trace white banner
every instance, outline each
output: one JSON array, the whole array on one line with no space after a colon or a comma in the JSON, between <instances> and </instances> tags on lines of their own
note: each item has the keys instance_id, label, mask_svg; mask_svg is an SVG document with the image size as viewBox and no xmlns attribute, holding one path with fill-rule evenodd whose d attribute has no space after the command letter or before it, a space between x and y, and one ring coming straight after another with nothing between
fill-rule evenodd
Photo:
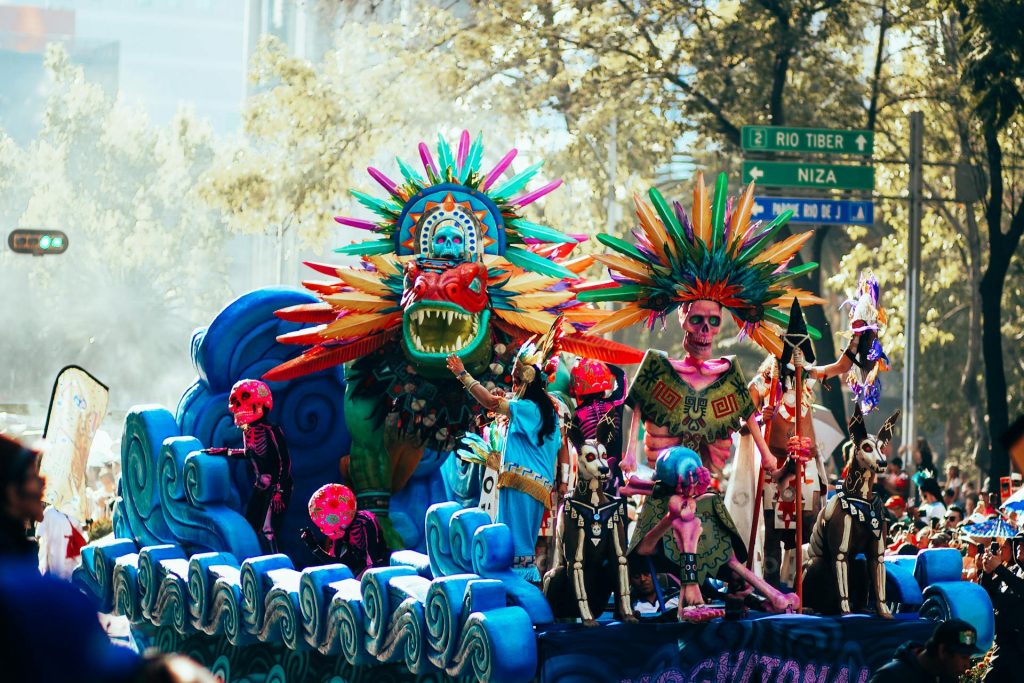
<instances>
[{"instance_id":1,"label":"white banner","mask_svg":"<svg viewBox=\"0 0 1024 683\"><path fill-rule=\"evenodd\" d=\"M46 444L40 468L41 474L47 479L45 500L59 510L82 521L87 518L89 509L85 486L86 468L94 436L106 414L108 401L108 388L85 370L77 366L67 366L59 372L52 393L44 435Z\"/></svg>"}]
</instances>

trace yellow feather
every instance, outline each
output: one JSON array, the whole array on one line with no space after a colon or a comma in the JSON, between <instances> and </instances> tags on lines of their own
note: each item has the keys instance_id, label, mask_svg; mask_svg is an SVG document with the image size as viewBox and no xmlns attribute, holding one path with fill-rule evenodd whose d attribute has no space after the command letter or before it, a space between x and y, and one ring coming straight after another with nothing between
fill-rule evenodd
<instances>
[{"instance_id":1,"label":"yellow feather","mask_svg":"<svg viewBox=\"0 0 1024 683\"><path fill-rule=\"evenodd\" d=\"M749 336L754 342L777 358L781 357L783 350L783 343L778 333L766 325L762 324L750 331Z\"/></svg>"},{"instance_id":2,"label":"yellow feather","mask_svg":"<svg viewBox=\"0 0 1024 683\"><path fill-rule=\"evenodd\" d=\"M396 306L395 302L385 300L373 295L357 291L352 291L321 297L324 301L330 304L335 308L359 312L375 313L390 306Z\"/></svg>"},{"instance_id":3,"label":"yellow feather","mask_svg":"<svg viewBox=\"0 0 1024 683\"><path fill-rule=\"evenodd\" d=\"M536 333L542 334L548 332L556 322L556 317L540 311L520 312L495 309L494 313L505 321L512 325L521 329Z\"/></svg>"},{"instance_id":4,"label":"yellow feather","mask_svg":"<svg viewBox=\"0 0 1024 683\"><path fill-rule=\"evenodd\" d=\"M773 245L760 254L754 259L754 263L770 262L776 264L781 263L799 251L802 246L813 236L813 231L806 231L789 237L776 244Z\"/></svg>"},{"instance_id":5,"label":"yellow feather","mask_svg":"<svg viewBox=\"0 0 1024 683\"><path fill-rule=\"evenodd\" d=\"M754 182L752 181L748 186L745 192L741 196L733 210L730 225L730 248L739 241L746 230L752 210L754 202Z\"/></svg>"},{"instance_id":6,"label":"yellow feather","mask_svg":"<svg viewBox=\"0 0 1024 683\"><path fill-rule=\"evenodd\" d=\"M580 323L596 323L606 318L611 315L613 311L602 309L591 308L584 306L579 306L562 311L564 318L568 321Z\"/></svg>"},{"instance_id":7,"label":"yellow feather","mask_svg":"<svg viewBox=\"0 0 1024 683\"><path fill-rule=\"evenodd\" d=\"M321 332L321 336L328 338L340 339L360 336L381 330L400 320L402 316L401 311L387 315L365 314L352 314L331 323Z\"/></svg>"},{"instance_id":8,"label":"yellow feather","mask_svg":"<svg viewBox=\"0 0 1024 683\"><path fill-rule=\"evenodd\" d=\"M790 288L782 295L765 303L766 306L777 306L790 304L795 297L802 306L815 305L824 305L826 300L806 290Z\"/></svg>"},{"instance_id":9,"label":"yellow feather","mask_svg":"<svg viewBox=\"0 0 1024 683\"><path fill-rule=\"evenodd\" d=\"M401 274L402 270L401 266L390 257L385 255L370 255L363 258L374 266L384 275L397 275Z\"/></svg>"},{"instance_id":10,"label":"yellow feather","mask_svg":"<svg viewBox=\"0 0 1024 683\"><path fill-rule=\"evenodd\" d=\"M560 282L560 278L547 276L537 273L526 273L514 276L502 287L506 290L514 292L525 293L541 290Z\"/></svg>"},{"instance_id":11,"label":"yellow feather","mask_svg":"<svg viewBox=\"0 0 1024 683\"><path fill-rule=\"evenodd\" d=\"M711 202L705 186L702 172L698 172L693 194L692 220L695 237L707 245L710 245L711 229Z\"/></svg>"},{"instance_id":12,"label":"yellow feather","mask_svg":"<svg viewBox=\"0 0 1024 683\"><path fill-rule=\"evenodd\" d=\"M640 264L633 260L617 254L602 254L600 255L595 255L596 260L613 270L633 279L643 284L654 284L650 276L650 271Z\"/></svg>"},{"instance_id":13,"label":"yellow feather","mask_svg":"<svg viewBox=\"0 0 1024 683\"><path fill-rule=\"evenodd\" d=\"M390 289L381 283L379 275L365 271L358 271L350 269L338 269L337 273L339 278L348 285L369 294L381 296L385 296L392 293Z\"/></svg>"},{"instance_id":14,"label":"yellow feather","mask_svg":"<svg viewBox=\"0 0 1024 683\"><path fill-rule=\"evenodd\" d=\"M668 253L675 253L672 241L666 233L664 226L653 210L651 206L642 200L635 192L633 198L636 210L636 214L645 233L655 250L661 257L664 262L668 262Z\"/></svg>"},{"instance_id":15,"label":"yellow feather","mask_svg":"<svg viewBox=\"0 0 1024 683\"><path fill-rule=\"evenodd\" d=\"M574 298L576 293L568 290L556 292L536 292L517 296L512 298L512 303L521 308L535 310L547 308L561 304Z\"/></svg>"},{"instance_id":16,"label":"yellow feather","mask_svg":"<svg viewBox=\"0 0 1024 683\"><path fill-rule=\"evenodd\" d=\"M636 303L632 303L619 310L611 314L588 330L587 333L593 335L597 335L621 329L646 319L650 315L651 311L647 309L641 309Z\"/></svg>"}]
</instances>

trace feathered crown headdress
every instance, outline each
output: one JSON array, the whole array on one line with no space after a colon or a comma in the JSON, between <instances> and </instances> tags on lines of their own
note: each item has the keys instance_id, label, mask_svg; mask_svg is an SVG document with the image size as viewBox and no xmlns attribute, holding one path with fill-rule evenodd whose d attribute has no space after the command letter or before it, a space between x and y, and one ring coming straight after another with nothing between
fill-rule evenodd
<instances>
[{"instance_id":1,"label":"feathered crown headdress","mask_svg":"<svg viewBox=\"0 0 1024 683\"><path fill-rule=\"evenodd\" d=\"M677 201L671 208L655 187L648 192L650 203L633 196L640 225L634 232L635 244L601 233L596 239L618 253L595 256L610 269L611 280L582 289L577 298L582 301L625 301L625 306L591 328L590 333L605 333L643 321L649 326L680 306L696 300L713 300L729 310L743 332L765 349L779 357L783 348L778 331L764 322L786 327L789 317L779 309L796 298L803 305L825 303L819 296L787 285L794 278L817 267L817 263L806 263L790 269L788 263L813 233L807 230L772 245L773 236L789 221L793 211L786 211L765 225L750 220L754 204L754 183L750 184L734 204L727 201L727 180L724 173L717 177L713 199L707 193L702 174L697 174L690 216ZM820 336L817 330L810 329L812 336Z\"/></svg>"},{"instance_id":2,"label":"feathered crown headdress","mask_svg":"<svg viewBox=\"0 0 1024 683\"><path fill-rule=\"evenodd\" d=\"M560 316L557 323L550 328L545 334L532 337L523 343L516 355L516 360L520 363L525 374L523 378L526 383L519 388L520 395L525 389L525 384L532 382L537 373L553 374L557 367L549 367L552 363L556 363L558 344L562 337L562 321Z\"/></svg>"},{"instance_id":3,"label":"feathered crown headdress","mask_svg":"<svg viewBox=\"0 0 1024 683\"><path fill-rule=\"evenodd\" d=\"M318 295L322 302L294 306L275 312L282 320L315 325L278 336L281 343L310 346L302 355L282 363L265 374L267 380L282 381L322 370L368 355L401 339L405 288L402 271L409 262L433 258L437 235L448 225L461 230L463 259L486 267L487 310L498 328L516 338L561 327L566 336L561 350L615 363L637 363L643 354L627 346L588 334L589 328L610 313L578 302L571 286L593 262L593 257L570 255L583 238L526 220L521 210L560 186L561 180L552 180L535 189L526 189L542 167L540 161L505 179L504 174L518 153L513 147L488 170L483 164L483 141L463 130L455 147L439 135L436 158L425 143L418 144L422 173L397 158L401 179L395 181L374 167L367 172L386 192L380 197L353 190L356 200L375 215L372 220L340 216L335 221L376 234L375 238L336 249L340 253L361 258L358 267L308 262L307 266L332 279L304 281L303 285Z\"/></svg>"}]
</instances>

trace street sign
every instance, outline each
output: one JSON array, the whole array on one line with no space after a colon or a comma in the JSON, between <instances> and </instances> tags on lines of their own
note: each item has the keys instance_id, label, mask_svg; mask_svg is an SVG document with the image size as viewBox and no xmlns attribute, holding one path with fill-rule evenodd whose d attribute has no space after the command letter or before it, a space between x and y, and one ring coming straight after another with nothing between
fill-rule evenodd
<instances>
[{"instance_id":1,"label":"street sign","mask_svg":"<svg viewBox=\"0 0 1024 683\"><path fill-rule=\"evenodd\" d=\"M766 222L788 210L794 211L789 223L808 223L838 225L852 225L871 226L874 221L872 201L842 201L814 198L756 197L752 210L752 218Z\"/></svg>"},{"instance_id":2,"label":"street sign","mask_svg":"<svg viewBox=\"0 0 1024 683\"><path fill-rule=\"evenodd\" d=\"M864 156L871 156L873 151L873 132L865 130L850 130L757 126L743 126L741 133L741 146L743 150L773 152L792 152L834 154L848 154Z\"/></svg>"},{"instance_id":3,"label":"street sign","mask_svg":"<svg viewBox=\"0 0 1024 683\"><path fill-rule=\"evenodd\" d=\"M744 160L743 165L743 173L744 183L754 182L761 186L803 187L823 189L873 190L874 185L874 168L870 166L836 165L799 162L775 162Z\"/></svg>"}]
</instances>

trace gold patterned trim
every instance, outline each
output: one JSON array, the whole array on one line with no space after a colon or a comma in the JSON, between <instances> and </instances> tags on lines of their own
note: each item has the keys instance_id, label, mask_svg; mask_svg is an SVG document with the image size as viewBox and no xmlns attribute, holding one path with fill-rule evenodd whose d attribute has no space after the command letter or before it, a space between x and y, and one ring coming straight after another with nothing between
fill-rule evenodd
<instances>
[{"instance_id":1,"label":"gold patterned trim","mask_svg":"<svg viewBox=\"0 0 1024 683\"><path fill-rule=\"evenodd\" d=\"M498 488L509 488L524 493L543 505L546 510L551 510L551 495L552 485L544 480L534 473L528 470L514 466L499 474L497 482Z\"/></svg>"}]
</instances>

